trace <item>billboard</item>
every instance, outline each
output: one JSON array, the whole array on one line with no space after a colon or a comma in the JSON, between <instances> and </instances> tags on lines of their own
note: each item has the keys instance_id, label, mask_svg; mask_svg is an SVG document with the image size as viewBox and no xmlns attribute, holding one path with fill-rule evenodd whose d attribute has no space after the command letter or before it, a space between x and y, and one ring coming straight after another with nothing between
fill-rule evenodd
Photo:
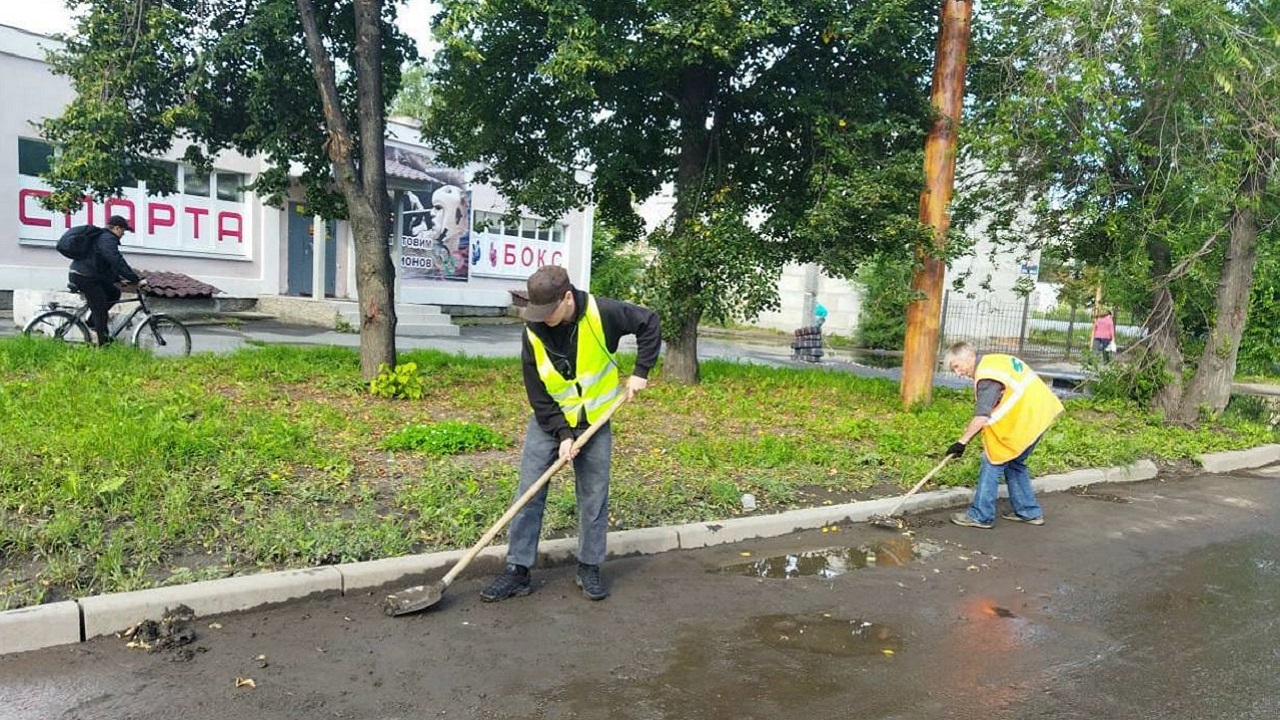
<instances>
[{"instance_id":1,"label":"billboard","mask_svg":"<svg viewBox=\"0 0 1280 720\"><path fill-rule=\"evenodd\" d=\"M402 282L429 281L467 281L470 274L471 228L471 194L466 188L465 178L459 170L434 166L426 156L408 149L388 146L386 152L388 176L413 187L395 191L400 226L396 230L400 261L398 274Z\"/></svg>"}]
</instances>

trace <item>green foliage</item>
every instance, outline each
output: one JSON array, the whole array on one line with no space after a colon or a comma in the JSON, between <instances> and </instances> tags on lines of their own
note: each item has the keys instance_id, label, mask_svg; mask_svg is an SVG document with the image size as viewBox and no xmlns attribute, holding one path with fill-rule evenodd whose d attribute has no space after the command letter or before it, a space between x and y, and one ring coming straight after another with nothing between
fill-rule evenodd
<instances>
[{"instance_id":1,"label":"green foliage","mask_svg":"<svg viewBox=\"0 0 1280 720\"><path fill-rule=\"evenodd\" d=\"M591 289L597 295L635 303L640 300L639 284L645 265L644 259L634 247L622 239L617 232L597 221L592 238Z\"/></svg>"},{"instance_id":2,"label":"green foliage","mask_svg":"<svg viewBox=\"0 0 1280 720\"><path fill-rule=\"evenodd\" d=\"M429 424L409 426L387 437L382 444L383 449L396 451L415 450L431 455L442 456L508 447L512 443L506 438L485 426L459 421L447 421Z\"/></svg>"},{"instance_id":3,"label":"green foliage","mask_svg":"<svg viewBox=\"0 0 1280 720\"><path fill-rule=\"evenodd\" d=\"M1264 258L1280 237L1275 221L1280 205L1273 174L1280 128L1280 53L1277 0L1239 2L1190 0L1137 0L1108 6L1085 0L1066 0L1050 3L1003 0L986 4L975 44L972 119L968 145L975 165L1001 170L984 174L961 195L961 203L979 207L991 217L990 237L1023 245L1028 238L1046 247L1051 256L1093 268L1110 304L1143 313L1155 308L1152 343L1175 373L1169 382L1186 386L1177 415L1186 420L1212 399L1204 391L1230 381L1245 309L1238 289L1249 290L1250 277L1266 288L1252 300L1267 317L1271 281L1257 272L1275 265L1255 265L1255 248ZM1266 329L1245 336L1258 346L1244 353L1248 365L1267 363ZM1074 299L1079 303L1094 287L1085 274L1074 274L1080 285Z\"/></svg>"},{"instance_id":4,"label":"green foliage","mask_svg":"<svg viewBox=\"0 0 1280 720\"><path fill-rule=\"evenodd\" d=\"M387 364L381 365L377 376L371 379L369 383L369 392L376 397L391 399L399 399L418 400L422 398L424 393L423 380L418 370L417 364L413 362L399 363L393 368Z\"/></svg>"},{"instance_id":5,"label":"green foliage","mask_svg":"<svg viewBox=\"0 0 1280 720\"><path fill-rule=\"evenodd\" d=\"M646 272L643 297L663 315L663 327L682 373L697 366L691 342L699 322L749 318L777 304L775 282L786 261L816 261L845 276L877 248L901 251L919 236L915 205L924 130L929 120L925 83L932 56L936 4L922 0L852 3L829 0L769 0L747 3L696 0L675 6L658 0L622 4L563 0L535 3L456 0L446 3L435 27L440 46L424 134L450 163L479 162L505 195L550 217L594 199L602 219L627 239L645 231L633 207L672 185L676 194L673 218L649 239L659 256ZM579 167L593 168L588 183L576 176Z\"/></svg>"},{"instance_id":6,"label":"green foliage","mask_svg":"<svg viewBox=\"0 0 1280 720\"><path fill-rule=\"evenodd\" d=\"M231 149L247 155L265 153L273 166L259 175L251 188L275 204L282 204L289 189L291 162L304 169L300 178L309 205L326 218L347 217L342 200L335 190L320 94L306 49L296 0L215 1L188 7L189 2L136 2L132 0L96 0L88 4L75 32L64 37L64 47L49 54L54 71L69 76L77 94L61 115L40 125L45 138L61 147L46 178L54 190L47 202L55 209L77 208L86 192L100 200L116 195L134 180L144 180L152 193L174 193L174 174L153 162L177 147L187 162L207 169L216 153ZM318 24L331 58L356 69L353 1L314 3ZM400 68L414 51L411 41L395 26L395 3L382 6L382 85L388 101L400 84ZM336 77L342 114L354 126L359 114L360 72L339 72Z\"/></svg>"},{"instance_id":7,"label":"green foliage","mask_svg":"<svg viewBox=\"0 0 1280 720\"><path fill-rule=\"evenodd\" d=\"M1169 374L1162 359L1151 354L1138 351L1120 361L1100 364L1097 355L1090 355L1085 365L1092 375L1088 382L1090 392L1101 400L1118 400L1133 401L1143 406L1148 406L1161 390L1173 379Z\"/></svg>"},{"instance_id":8,"label":"green foliage","mask_svg":"<svg viewBox=\"0 0 1280 720\"><path fill-rule=\"evenodd\" d=\"M910 285L914 264L906 257L889 255L879 255L861 269L857 276L864 289L864 295L856 338L856 346L864 348L902 350L905 342L906 318L907 307L913 296Z\"/></svg>"},{"instance_id":9,"label":"green foliage","mask_svg":"<svg viewBox=\"0 0 1280 720\"><path fill-rule=\"evenodd\" d=\"M404 68L398 93L395 94L390 110L391 115L413 118L420 121L426 117L431 101L430 66L425 62L415 62Z\"/></svg>"}]
</instances>

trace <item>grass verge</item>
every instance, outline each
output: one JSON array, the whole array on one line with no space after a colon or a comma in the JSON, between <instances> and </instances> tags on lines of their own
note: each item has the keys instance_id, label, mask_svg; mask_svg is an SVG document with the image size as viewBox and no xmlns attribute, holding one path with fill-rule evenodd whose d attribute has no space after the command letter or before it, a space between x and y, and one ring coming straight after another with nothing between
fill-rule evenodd
<instances>
[{"instance_id":1,"label":"grass verge","mask_svg":"<svg viewBox=\"0 0 1280 720\"><path fill-rule=\"evenodd\" d=\"M247 572L362 560L471 544L507 506L517 479L519 443L529 416L516 361L462 357L427 351L403 353L401 362L416 362L425 384L421 401L371 398L358 373L358 354L348 349L269 346L164 361L123 347L100 351L20 338L0 339L0 603L0 609ZM755 493L760 513L899 493L925 473L960 431L971 412L969 394L939 390L930 408L901 412L895 383L818 369L780 369L710 362L703 364L703 385L687 388L656 380L638 402L621 410L616 424L611 527L620 529L733 517L743 492ZM1075 400L1032 458L1036 474L1126 463L1142 457L1170 461L1203 452L1246 447L1274 440L1265 425L1236 418L1197 430L1180 429L1124 403ZM563 477L554 484L546 520L548 534L570 534L575 527L572 485ZM976 474L976 452L939 474L940 484L969 484Z\"/></svg>"}]
</instances>

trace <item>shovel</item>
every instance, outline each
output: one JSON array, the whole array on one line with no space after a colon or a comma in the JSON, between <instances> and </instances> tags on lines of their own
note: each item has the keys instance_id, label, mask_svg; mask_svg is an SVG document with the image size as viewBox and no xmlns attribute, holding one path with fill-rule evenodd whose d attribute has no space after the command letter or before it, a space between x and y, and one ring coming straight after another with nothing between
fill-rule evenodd
<instances>
[{"instance_id":1,"label":"shovel","mask_svg":"<svg viewBox=\"0 0 1280 720\"><path fill-rule=\"evenodd\" d=\"M383 606L387 616L398 616L418 612L439 603L447 589L481 550L485 548L505 525L532 499L567 462L564 458L558 458L511 506L468 551L442 579L432 584L414 586L387 596ZM599 419L574 441L573 448L577 451L588 442L598 429L608 422L614 413L626 400L624 394L612 404Z\"/></svg>"},{"instance_id":2,"label":"shovel","mask_svg":"<svg viewBox=\"0 0 1280 720\"><path fill-rule=\"evenodd\" d=\"M869 524L876 527L893 530L902 530L905 526L905 522L898 515L907 500L923 487L926 483L948 463L953 456L948 454L928 473L909 490L889 513L882 515L874 515L869 518Z\"/></svg>"}]
</instances>

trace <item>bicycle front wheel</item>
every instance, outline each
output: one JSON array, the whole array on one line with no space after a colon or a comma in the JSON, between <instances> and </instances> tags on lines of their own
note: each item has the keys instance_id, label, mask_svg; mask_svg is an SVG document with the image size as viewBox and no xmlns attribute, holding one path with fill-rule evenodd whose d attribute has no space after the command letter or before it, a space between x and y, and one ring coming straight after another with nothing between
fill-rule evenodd
<instances>
[{"instance_id":1,"label":"bicycle front wheel","mask_svg":"<svg viewBox=\"0 0 1280 720\"><path fill-rule=\"evenodd\" d=\"M157 356L165 357L190 355L191 349L191 337L185 326L175 319L164 315L154 315L137 328L133 337L134 347L145 350Z\"/></svg>"},{"instance_id":2,"label":"bicycle front wheel","mask_svg":"<svg viewBox=\"0 0 1280 720\"><path fill-rule=\"evenodd\" d=\"M77 344L88 344L90 340L90 331L86 324L71 313L59 310L54 310L41 313L28 322L23 331L24 335L30 337L45 337Z\"/></svg>"}]
</instances>

